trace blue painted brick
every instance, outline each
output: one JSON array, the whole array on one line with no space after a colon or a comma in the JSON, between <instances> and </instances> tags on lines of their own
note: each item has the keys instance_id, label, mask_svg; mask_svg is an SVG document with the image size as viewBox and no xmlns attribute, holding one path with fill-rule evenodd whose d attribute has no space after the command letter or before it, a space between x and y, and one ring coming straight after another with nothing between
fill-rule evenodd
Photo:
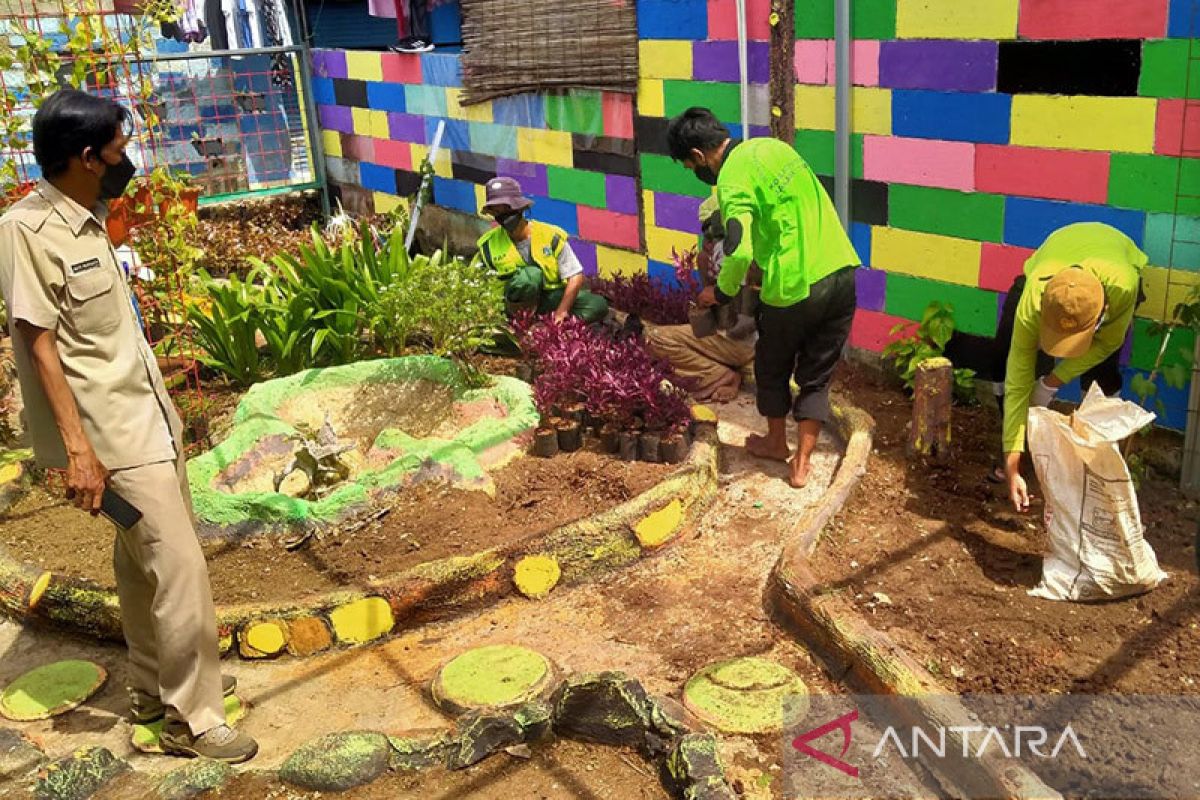
<instances>
[{"instance_id":1,"label":"blue painted brick","mask_svg":"<svg viewBox=\"0 0 1200 800\"><path fill-rule=\"evenodd\" d=\"M311 79L313 101L318 104L336 105L336 101L333 80L329 78L317 77L316 76Z\"/></svg>"},{"instance_id":2,"label":"blue painted brick","mask_svg":"<svg viewBox=\"0 0 1200 800\"><path fill-rule=\"evenodd\" d=\"M851 240L855 250L859 257L862 265L871 265L871 226L865 223L853 222L851 229Z\"/></svg>"},{"instance_id":3,"label":"blue painted brick","mask_svg":"<svg viewBox=\"0 0 1200 800\"><path fill-rule=\"evenodd\" d=\"M679 281L674 266L675 265L653 260L648 261L648 274L650 278L663 284L668 287L675 288L679 286Z\"/></svg>"},{"instance_id":4,"label":"blue painted brick","mask_svg":"<svg viewBox=\"0 0 1200 800\"><path fill-rule=\"evenodd\" d=\"M396 190L395 169L367 162L360 162L360 179L362 187L374 191L385 192L394 194Z\"/></svg>"},{"instance_id":5,"label":"blue painted brick","mask_svg":"<svg viewBox=\"0 0 1200 800\"><path fill-rule=\"evenodd\" d=\"M1176 38L1195 38L1200 37L1200 4L1194 0L1171 0L1168 27L1168 36Z\"/></svg>"},{"instance_id":6,"label":"blue painted brick","mask_svg":"<svg viewBox=\"0 0 1200 800\"><path fill-rule=\"evenodd\" d=\"M1008 143L1010 135L1011 96L1002 94L943 92L912 90L895 90L892 94L893 131L895 136L1002 144Z\"/></svg>"},{"instance_id":7,"label":"blue painted brick","mask_svg":"<svg viewBox=\"0 0 1200 800\"><path fill-rule=\"evenodd\" d=\"M443 53L434 52L421 55L421 63L423 84L446 87L462 87L461 66L461 56L456 53Z\"/></svg>"},{"instance_id":8,"label":"blue painted brick","mask_svg":"<svg viewBox=\"0 0 1200 800\"><path fill-rule=\"evenodd\" d=\"M458 210L473 214L477 212L475 191L474 184L464 181L435 177L433 190L435 205Z\"/></svg>"},{"instance_id":9,"label":"blue painted brick","mask_svg":"<svg viewBox=\"0 0 1200 800\"><path fill-rule=\"evenodd\" d=\"M388 83L369 81L366 85L368 107L373 110L377 110L401 113L405 113L407 108L405 88L403 84Z\"/></svg>"},{"instance_id":10,"label":"blue painted brick","mask_svg":"<svg viewBox=\"0 0 1200 800\"><path fill-rule=\"evenodd\" d=\"M579 232L578 217L578 212L576 204L558 200L537 197L529 213L531 218L561 227L573 236L578 236Z\"/></svg>"},{"instance_id":11,"label":"blue painted brick","mask_svg":"<svg viewBox=\"0 0 1200 800\"><path fill-rule=\"evenodd\" d=\"M537 128L546 128L543 94L525 93L508 97L498 98L492 101L493 120L496 124L516 127Z\"/></svg>"},{"instance_id":12,"label":"blue painted brick","mask_svg":"<svg viewBox=\"0 0 1200 800\"><path fill-rule=\"evenodd\" d=\"M469 126L466 120L440 119L432 117L425 118L426 140L431 143L433 142L439 122L445 122L446 126L440 145L444 149L463 151L471 151L470 143Z\"/></svg>"},{"instance_id":13,"label":"blue painted brick","mask_svg":"<svg viewBox=\"0 0 1200 800\"><path fill-rule=\"evenodd\" d=\"M639 39L683 39L702 40L707 38L707 0L637 0L637 18Z\"/></svg>"},{"instance_id":14,"label":"blue painted brick","mask_svg":"<svg viewBox=\"0 0 1200 800\"><path fill-rule=\"evenodd\" d=\"M1119 229L1141 246L1145 227L1145 213L1099 206L1015 197L1010 197L1006 199L1004 243L1031 248L1038 248L1050 233L1066 225L1078 222L1102 222Z\"/></svg>"}]
</instances>

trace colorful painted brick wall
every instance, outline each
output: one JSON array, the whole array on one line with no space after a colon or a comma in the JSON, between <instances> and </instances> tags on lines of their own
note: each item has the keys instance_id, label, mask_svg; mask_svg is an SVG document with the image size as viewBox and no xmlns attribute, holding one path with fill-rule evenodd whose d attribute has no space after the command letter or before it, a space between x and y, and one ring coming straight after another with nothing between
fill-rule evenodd
<instances>
[{"instance_id":1,"label":"colorful painted brick wall","mask_svg":"<svg viewBox=\"0 0 1200 800\"><path fill-rule=\"evenodd\" d=\"M853 0L852 238L867 269L859 272L860 309L851 343L878 352L897 321L916 319L931 299L952 301L961 329L993 333L1004 294L1030 252L1055 228L1073 221L1100 220L1124 230L1151 256L1142 303L1126 355L1129 371L1149 371L1159 347L1147 332L1200 280L1200 118L1200 12L1198 0ZM741 135L734 0L637 0L640 51L638 97L605 94L527 95L463 109L458 102L459 56L440 52L419 56L322 50L315 55L315 87L331 178L360 202L384 211L413 191L436 121L446 119L448 153L436 163L436 202L474 213L487 178L499 174L515 176L538 201L533 215L566 227L589 271L607 275L644 270L669 279L671 251L695 243L698 207L709 190L666 155L666 120L692 105L706 105ZM834 93L833 0L796 0L796 146L831 187L834 164ZM769 0L748 0L749 135L767 135L768 116ZM1168 426L1183 427L1187 393L1163 386ZM1191 342L1177 335L1170 357Z\"/></svg>"},{"instance_id":2,"label":"colorful painted brick wall","mask_svg":"<svg viewBox=\"0 0 1200 800\"><path fill-rule=\"evenodd\" d=\"M420 165L427 156L439 122L445 122L441 154L435 163L434 194L436 204L474 214L481 208L485 182L498 175L515 177L536 201L531 216L561 226L571 234L573 247L590 274L646 271L636 177L632 95L580 91L551 95L528 94L467 107L460 105L461 67L458 53L437 51L423 55L323 50L314 52L314 95L321 127L329 179L358 211L386 212L417 191Z\"/></svg>"}]
</instances>

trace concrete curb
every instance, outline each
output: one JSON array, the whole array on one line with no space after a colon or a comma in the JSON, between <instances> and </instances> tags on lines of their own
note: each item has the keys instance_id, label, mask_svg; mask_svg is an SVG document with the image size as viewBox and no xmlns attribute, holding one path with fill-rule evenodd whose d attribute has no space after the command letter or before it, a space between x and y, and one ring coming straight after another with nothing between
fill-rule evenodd
<instances>
[{"instance_id":1,"label":"concrete curb","mask_svg":"<svg viewBox=\"0 0 1200 800\"><path fill-rule=\"evenodd\" d=\"M843 402L834 404L835 431L846 443L846 454L821 507L814 509L798 524L796 534L784 548L767 582L767 601L780 619L828 662L836 673L846 673L860 690L886 697L905 698L889 706L899 723L928 729L981 726L979 720L946 688L889 637L871 627L852 605L821 584L811 571L810 558L819 543L824 526L841 509L866 470L872 444L874 421L868 414ZM1045 785L1033 771L1016 760L994 757L990 751L982 760L942 759L929 766L946 791L963 796L1029 800L1062 798L1058 792ZM962 752L961 735L950 731L948 753Z\"/></svg>"},{"instance_id":2,"label":"concrete curb","mask_svg":"<svg viewBox=\"0 0 1200 800\"><path fill-rule=\"evenodd\" d=\"M582 520L469 556L440 559L376 580L358 589L303 598L294 602L219 606L217 612L223 654L232 650L252 660L289 654L303 656L340 646L363 644L434 619L452 616L519 593L514 580L516 565L527 556L548 557L558 564L560 574L555 587L587 580L645 558L682 537L717 494L719 446L715 424L698 424L695 442L688 459L662 482L618 506ZM23 610L0 601L0 611L22 622L48 622L71 631L114 641L122 641L118 600L114 592L75 576L52 574L45 586L46 573L16 561L0 550L0 583L9 575L14 576L16 595L31 596L25 585L35 582L45 587Z\"/></svg>"}]
</instances>

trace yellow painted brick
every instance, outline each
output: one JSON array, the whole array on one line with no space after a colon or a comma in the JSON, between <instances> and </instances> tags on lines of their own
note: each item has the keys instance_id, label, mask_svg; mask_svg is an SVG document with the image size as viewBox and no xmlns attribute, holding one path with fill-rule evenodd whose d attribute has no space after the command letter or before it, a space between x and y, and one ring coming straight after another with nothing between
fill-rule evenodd
<instances>
[{"instance_id":1,"label":"yellow painted brick","mask_svg":"<svg viewBox=\"0 0 1200 800\"><path fill-rule=\"evenodd\" d=\"M486 202L486 190L484 184L475 184L474 187L476 198L476 208L483 208Z\"/></svg>"},{"instance_id":2,"label":"yellow painted brick","mask_svg":"<svg viewBox=\"0 0 1200 800\"><path fill-rule=\"evenodd\" d=\"M1156 100L1151 98L1064 96L1026 94L1013 96L1011 142L1015 145L1083 150L1152 153L1155 145Z\"/></svg>"},{"instance_id":3,"label":"yellow painted brick","mask_svg":"<svg viewBox=\"0 0 1200 800\"><path fill-rule=\"evenodd\" d=\"M354 80L375 81L383 81L381 53L377 52L346 51L347 77Z\"/></svg>"},{"instance_id":4,"label":"yellow painted brick","mask_svg":"<svg viewBox=\"0 0 1200 800\"><path fill-rule=\"evenodd\" d=\"M449 150L441 148L437 159L433 162L435 176L446 178L453 178L451 155ZM425 145L411 144L411 158L414 171L418 169L421 164L427 157L430 149Z\"/></svg>"},{"instance_id":5,"label":"yellow painted brick","mask_svg":"<svg viewBox=\"0 0 1200 800\"><path fill-rule=\"evenodd\" d=\"M650 79L680 79L691 80L693 76L692 42L688 40L641 40L639 44L639 77Z\"/></svg>"},{"instance_id":6,"label":"yellow painted brick","mask_svg":"<svg viewBox=\"0 0 1200 800\"><path fill-rule=\"evenodd\" d=\"M341 137L339 132L330 130L322 130L322 144L326 156L341 157L343 154L341 144Z\"/></svg>"},{"instance_id":7,"label":"yellow painted brick","mask_svg":"<svg viewBox=\"0 0 1200 800\"><path fill-rule=\"evenodd\" d=\"M883 270L974 287L978 285L982 250L981 242L885 227L874 227L872 235L872 266Z\"/></svg>"},{"instance_id":8,"label":"yellow painted brick","mask_svg":"<svg viewBox=\"0 0 1200 800\"><path fill-rule=\"evenodd\" d=\"M697 233L689 233L650 226L646 226L645 232L647 253L650 259L668 263L673 261L672 249L683 252L698 246L699 223L697 222Z\"/></svg>"},{"instance_id":9,"label":"yellow painted brick","mask_svg":"<svg viewBox=\"0 0 1200 800\"><path fill-rule=\"evenodd\" d=\"M891 90L872 87L854 87L852 93L852 119L854 132L879 135L891 135ZM795 88L795 123L797 128L833 131L835 127L835 89L831 86L797 84Z\"/></svg>"},{"instance_id":10,"label":"yellow painted brick","mask_svg":"<svg viewBox=\"0 0 1200 800\"><path fill-rule=\"evenodd\" d=\"M986 39L1016 39L1019 5L1019 0L897 0L897 38Z\"/></svg>"},{"instance_id":11,"label":"yellow painted brick","mask_svg":"<svg viewBox=\"0 0 1200 800\"><path fill-rule=\"evenodd\" d=\"M371 110L369 123L370 127L370 135L374 138L386 140L390 138L390 129L387 111Z\"/></svg>"},{"instance_id":12,"label":"yellow painted brick","mask_svg":"<svg viewBox=\"0 0 1200 800\"><path fill-rule=\"evenodd\" d=\"M353 128L355 134L363 136L371 136L372 116L370 109L360 108L351 108Z\"/></svg>"},{"instance_id":13,"label":"yellow painted brick","mask_svg":"<svg viewBox=\"0 0 1200 800\"><path fill-rule=\"evenodd\" d=\"M648 117L665 117L665 105L663 81L658 79L646 79L638 81L638 90L637 101L639 114Z\"/></svg>"},{"instance_id":14,"label":"yellow painted brick","mask_svg":"<svg viewBox=\"0 0 1200 800\"><path fill-rule=\"evenodd\" d=\"M518 128L517 138L519 159L528 162L567 167L573 167L572 135L568 132L523 128Z\"/></svg>"},{"instance_id":15,"label":"yellow painted brick","mask_svg":"<svg viewBox=\"0 0 1200 800\"><path fill-rule=\"evenodd\" d=\"M1147 299L1136 309L1136 316L1162 322L1168 321L1172 317L1174 308L1180 303L1185 301L1192 288L1200 284L1200 273L1176 269L1172 270L1154 266L1148 266L1142 270L1142 287Z\"/></svg>"},{"instance_id":16,"label":"yellow painted brick","mask_svg":"<svg viewBox=\"0 0 1200 800\"><path fill-rule=\"evenodd\" d=\"M386 214L390 213L398 208L407 208L407 203L406 199L395 195L379 192L374 192L374 200L375 212L378 214Z\"/></svg>"},{"instance_id":17,"label":"yellow painted brick","mask_svg":"<svg viewBox=\"0 0 1200 800\"><path fill-rule=\"evenodd\" d=\"M648 264L646 256L627 251L597 246L597 264L599 277L609 279L622 275L631 276L647 272Z\"/></svg>"},{"instance_id":18,"label":"yellow painted brick","mask_svg":"<svg viewBox=\"0 0 1200 800\"><path fill-rule=\"evenodd\" d=\"M648 228L655 225L654 206L655 206L654 193L650 191L643 191L643 211L644 225Z\"/></svg>"},{"instance_id":19,"label":"yellow painted brick","mask_svg":"<svg viewBox=\"0 0 1200 800\"><path fill-rule=\"evenodd\" d=\"M450 118L489 123L494 122L493 108L491 101L487 101L469 106L461 106L460 101L462 90L457 88L449 88L447 92L447 113Z\"/></svg>"}]
</instances>

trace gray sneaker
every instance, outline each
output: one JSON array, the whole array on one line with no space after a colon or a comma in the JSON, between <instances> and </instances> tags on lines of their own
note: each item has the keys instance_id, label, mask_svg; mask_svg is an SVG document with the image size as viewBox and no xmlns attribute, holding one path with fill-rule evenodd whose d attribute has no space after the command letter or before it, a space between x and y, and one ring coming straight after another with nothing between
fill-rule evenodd
<instances>
[{"instance_id":1,"label":"gray sneaker","mask_svg":"<svg viewBox=\"0 0 1200 800\"><path fill-rule=\"evenodd\" d=\"M160 697L129 687L130 703L130 718L133 724L139 724L144 725L152 723L164 717L166 709ZM222 674L221 679L223 696L228 697L236 692L237 682L235 677Z\"/></svg>"},{"instance_id":2,"label":"gray sneaker","mask_svg":"<svg viewBox=\"0 0 1200 800\"><path fill-rule=\"evenodd\" d=\"M226 725L220 725L210 729L197 736L192 734L187 724L179 720L169 719L164 726L160 739L164 751L170 754L188 757L203 757L231 764L243 763L254 757L258 751L258 744L253 738Z\"/></svg>"}]
</instances>

